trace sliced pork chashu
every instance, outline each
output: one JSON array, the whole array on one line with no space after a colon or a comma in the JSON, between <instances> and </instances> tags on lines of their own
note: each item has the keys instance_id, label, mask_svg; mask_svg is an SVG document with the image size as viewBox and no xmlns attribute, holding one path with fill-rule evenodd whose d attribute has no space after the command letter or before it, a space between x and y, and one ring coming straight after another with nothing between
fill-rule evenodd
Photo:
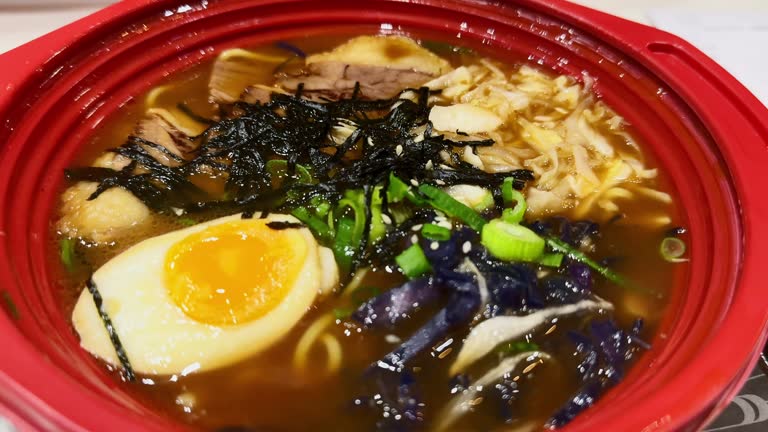
<instances>
[{"instance_id":1,"label":"sliced pork chashu","mask_svg":"<svg viewBox=\"0 0 768 432\"><path fill-rule=\"evenodd\" d=\"M349 97L353 94L356 83L360 84L360 96L367 99L384 99L396 96L405 88L418 87L436 77L448 72L451 68L449 63L410 39L399 36L362 36L353 39L328 52L313 55L306 58L306 66L299 75L284 76L278 79L278 85L289 91L295 91L303 84L303 93L308 96L323 97L330 99Z\"/></svg>"}]
</instances>

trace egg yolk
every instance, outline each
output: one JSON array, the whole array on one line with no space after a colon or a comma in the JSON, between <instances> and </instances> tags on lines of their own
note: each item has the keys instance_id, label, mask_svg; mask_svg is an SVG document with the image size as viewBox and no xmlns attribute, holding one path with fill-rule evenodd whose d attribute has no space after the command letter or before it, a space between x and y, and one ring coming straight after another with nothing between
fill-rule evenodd
<instances>
[{"instance_id":1,"label":"egg yolk","mask_svg":"<svg viewBox=\"0 0 768 432\"><path fill-rule=\"evenodd\" d=\"M219 326L242 324L260 318L276 307L285 297L292 288L308 254L308 246L302 234L295 229L273 230L266 226L267 220L240 220L210 227L186 237L172 246L166 256L164 270L166 287L173 301L191 318L199 322Z\"/></svg>"}]
</instances>

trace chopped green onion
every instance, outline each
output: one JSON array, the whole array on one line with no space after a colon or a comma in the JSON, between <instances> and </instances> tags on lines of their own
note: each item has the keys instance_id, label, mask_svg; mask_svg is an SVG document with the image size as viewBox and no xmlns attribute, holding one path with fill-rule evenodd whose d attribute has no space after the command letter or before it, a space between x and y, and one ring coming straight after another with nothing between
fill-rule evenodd
<instances>
[{"instance_id":1,"label":"chopped green onion","mask_svg":"<svg viewBox=\"0 0 768 432\"><path fill-rule=\"evenodd\" d=\"M335 229L335 215L333 211L329 211L326 217L327 221L327 225L333 232Z\"/></svg>"},{"instance_id":2,"label":"chopped green onion","mask_svg":"<svg viewBox=\"0 0 768 432\"><path fill-rule=\"evenodd\" d=\"M672 263L679 263L689 261L687 258L682 258L686 251L686 246L685 242L678 238L674 237L665 237L661 243L660 248L660 253L663 259Z\"/></svg>"},{"instance_id":3,"label":"chopped green onion","mask_svg":"<svg viewBox=\"0 0 768 432\"><path fill-rule=\"evenodd\" d=\"M351 316L354 311L353 309L349 308L335 308L334 307L333 312L335 319L340 320L346 319L347 318Z\"/></svg>"},{"instance_id":4,"label":"chopped green onion","mask_svg":"<svg viewBox=\"0 0 768 432\"><path fill-rule=\"evenodd\" d=\"M502 185L502 197L506 205L509 205L514 202L514 207L503 210L502 217L503 220L510 223L520 223L523 219L527 208L527 204L524 195L519 191L514 188L514 178L506 178Z\"/></svg>"},{"instance_id":5,"label":"chopped green onion","mask_svg":"<svg viewBox=\"0 0 768 432\"><path fill-rule=\"evenodd\" d=\"M291 214L309 227L321 241L330 241L334 236L333 230L321 219L311 214L309 210L303 207L298 207L291 212Z\"/></svg>"},{"instance_id":6,"label":"chopped green onion","mask_svg":"<svg viewBox=\"0 0 768 432\"><path fill-rule=\"evenodd\" d=\"M336 260L343 272L346 273L351 269L353 256L357 251L356 245L360 244L354 242L355 222L352 218L342 217L339 221L333 248Z\"/></svg>"},{"instance_id":7,"label":"chopped green onion","mask_svg":"<svg viewBox=\"0 0 768 432\"><path fill-rule=\"evenodd\" d=\"M352 299L355 304L361 305L369 300L374 297L378 296L382 292L380 288L376 286L366 286L356 289L352 294Z\"/></svg>"},{"instance_id":8,"label":"chopped green onion","mask_svg":"<svg viewBox=\"0 0 768 432\"><path fill-rule=\"evenodd\" d=\"M482 231L483 227L487 222L476 212L469 207L458 201L440 189L430 185L424 184L419 187L419 192L429 198L429 203L432 207L460 220L478 232Z\"/></svg>"},{"instance_id":9,"label":"chopped green onion","mask_svg":"<svg viewBox=\"0 0 768 432\"><path fill-rule=\"evenodd\" d=\"M585 255L584 253L562 241L556 238L551 237L547 239L547 243L554 251L565 254L572 259L583 263L595 270L607 279L619 285L625 285L625 279L617 273L606 267L599 264Z\"/></svg>"},{"instance_id":10,"label":"chopped green onion","mask_svg":"<svg viewBox=\"0 0 768 432\"><path fill-rule=\"evenodd\" d=\"M489 190L479 186L466 184L457 184L444 189L446 193L460 202L468 206L472 209L478 212L482 212L490 208L495 206L495 203L493 195Z\"/></svg>"},{"instance_id":11,"label":"chopped green onion","mask_svg":"<svg viewBox=\"0 0 768 432\"><path fill-rule=\"evenodd\" d=\"M545 241L533 231L521 225L506 222L500 219L494 219L483 227L481 235L481 242L488 250L495 257L505 261L525 261L530 262L538 260L543 254L545 246Z\"/></svg>"},{"instance_id":12,"label":"chopped green onion","mask_svg":"<svg viewBox=\"0 0 768 432\"><path fill-rule=\"evenodd\" d=\"M327 215L331 208L331 204L327 201L320 197L316 196L311 199L309 203L311 208L313 209L315 214L319 217L323 217Z\"/></svg>"},{"instance_id":13,"label":"chopped green onion","mask_svg":"<svg viewBox=\"0 0 768 432\"><path fill-rule=\"evenodd\" d=\"M501 346L498 350L499 352L507 354L513 354L532 351L539 351L540 347L536 344L531 342L520 341L516 341Z\"/></svg>"},{"instance_id":14,"label":"chopped green onion","mask_svg":"<svg viewBox=\"0 0 768 432\"><path fill-rule=\"evenodd\" d=\"M63 238L60 242L60 256L61 260L68 272L74 271L75 261L75 240L71 238Z\"/></svg>"},{"instance_id":15,"label":"chopped green onion","mask_svg":"<svg viewBox=\"0 0 768 432\"><path fill-rule=\"evenodd\" d=\"M197 224L198 223L196 220L189 218L180 218L176 220L182 225L187 226L193 226Z\"/></svg>"},{"instance_id":16,"label":"chopped green onion","mask_svg":"<svg viewBox=\"0 0 768 432\"><path fill-rule=\"evenodd\" d=\"M374 188L371 203L371 224L369 232L369 239L371 243L374 243L384 236L387 230L382 218L382 211L383 199L381 195L382 187L378 186Z\"/></svg>"},{"instance_id":17,"label":"chopped green onion","mask_svg":"<svg viewBox=\"0 0 768 432\"><path fill-rule=\"evenodd\" d=\"M418 244L414 244L394 258L397 264L398 264L406 276L412 279L420 276L431 271L431 266L422 249Z\"/></svg>"},{"instance_id":18,"label":"chopped green onion","mask_svg":"<svg viewBox=\"0 0 768 432\"><path fill-rule=\"evenodd\" d=\"M337 213L339 215L343 214L343 210L346 208L350 208L354 214L354 231L353 229L351 244L356 247L361 243L366 223L366 197L364 192L361 188L357 190L348 190L346 191L343 199L338 202Z\"/></svg>"},{"instance_id":19,"label":"chopped green onion","mask_svg":"<svg viewBox=\"0 0 768 432\"><path fill-rule=\"evenodd\" d=\"M401 201L409 194L410 190L409 185L399 178L392 173L390 173L389 178L389 183L387 191L389 203L397 203Z\"/></svg>"},{"instance_id":20,"label":"chopped green onion","mask_svg":"<svg viewBox=\"0 0 768 432\"><path fill-rule=\"evenodd\" d=\"M476 55L475 51L469 48L458 46L452 45L447 43L434 41L424 41L420 43L423 47L439 55L451 55L455 54L470 55Z\"/></svg>"},{"instance_id":21,"label":"chopped green onion","mask_svg":"<svg viewBox=\"0 0 768 432\"><path fill-rule=\"evenodd\" d=\"M406 206L391 206L388 208L390 216L393 218L394 225L398 225L413 216L413 212L410 207Z\"/></svg>"},{"instance_id":22,"label":"chopped green onion","mask_svg":"<svg viewBox=\"0 0 768 432\"><path fill-rule=\"evenodd\" d=\"M266 169L270 174L272 176L284 176L288 170L288 162L285 160L276 159L270 160L266 163ZM314 179L308 168L296 163L295 168L295 173L293 177L302 183L314 183Z\"/></svg>"},{"instance_id":23,"label":"chopped green onion","mask_svg":"<svg viewBox=\"0 0 768 432\"><path fill-rule=\"evenodd\" d=\"M410 186L392 173L390 173L389 184L387 191L388 199L388 203L398 203L406 199L416 206L426 205L427 201L413 193Z\"/></svg>"},{"instance_id":24,"label":"chopped green onion","mask_svg":"<svg viewBox=\"0 0 768 432\"><path fill-rule=\"evenodd\" d=\"M432 240L445 241L450 239L451 235L451 230L445 227L429 223L431 224L424 224L421 231L422 235L426 238Z\"/></svg>"},{"instance_id":25,"label":"chopped green onion","mask_svg":"<svg viewBox=\"0 0 768 432\"><path fill-rule=\"evenodd\" d=\"M331 208L331 204L329 202L323 201L315 207L315 212L318 216L322 217L326 215L327 215Z\"/></svg>"},{"instance_id":26,"label":"chopped green onion","mask_svg":"<svg viewBox=\"0 0 768 432\"><path fill-rule=\"evenodd\" d=\"M510 177L504 179L501 190L502 192L502 197L505 204L509 204L512 202L517 200L517 194L521 193L514 188L514 178Z\"/></svg>"},{"instance_id":27,"label":"chopped green onion","mask_svg":"<svg viewBox=\"0 0 768 432\"><path fill-rule=\"evenodd\" d=\"M544 253L537 261L537 263L543 266L558 268L560 267L564 258L564 255L560 253Z\"/></svg>"}]
</instances>

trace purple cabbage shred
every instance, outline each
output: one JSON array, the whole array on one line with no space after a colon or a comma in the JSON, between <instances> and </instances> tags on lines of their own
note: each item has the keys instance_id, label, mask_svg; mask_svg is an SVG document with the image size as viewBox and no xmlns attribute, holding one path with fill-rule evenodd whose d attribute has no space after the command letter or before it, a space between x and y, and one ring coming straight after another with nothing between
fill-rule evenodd
<instances>
[{"instance_id":1,"label":"purple cabbage shred","mask_svg":"<svg viewBox=\"0 0 768 432\"><path fill-rule=\"evenodd\" d=\"M556 429L565 426L579 414L594 404L598 398L622 379L625 367L639 348L646 349L651 347L639 338L639 334L642 329L642 319L637 319L629 331L622 330L611 320L593 320L590 324L589 335L577 332L569 332L568 337L576 346L576 354L582 358L576 369L584 382L582 386L548 421L546 426L550 429Z\"/></svg>"},{"instance_id":2,"label":"purple cabbage shred","mask_svg":"<svg viewBox=\"0 0 768 432\"><path fill-rule=\"evenodd\" d=\"M296 46L287 42L283 41L274 42L276 47L290 52L301 58L306 58L307 56L305 52Z\"/></svg>"}]
</instances>

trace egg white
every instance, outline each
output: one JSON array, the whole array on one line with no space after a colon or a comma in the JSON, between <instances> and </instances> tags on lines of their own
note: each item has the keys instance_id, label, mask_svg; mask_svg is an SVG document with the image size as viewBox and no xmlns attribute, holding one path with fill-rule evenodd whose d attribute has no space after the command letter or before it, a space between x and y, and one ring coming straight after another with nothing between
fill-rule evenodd
<instances>
[{"instance_id":1,"label":"egg white","mask_svg":"<svg viewBox=\"0 0 768 432\"><path fill-rule=\"evenodd\" d=\"M103 307L111 320L135 372L143 374L172 375L209 370L232 364L268 348L289 332L313 304L319 294L328 291L338 283L338 269L329 249L319 246L309 230L305 228L299 230L302 240L306 242L308 254L301 268L294 269L298 275L287 295L270 311L258 319L234 326L216 326L199 322L189 317L172 300L164 284L164 264L169 248L186 237L209 227L241 219L239 215L232 215L155 237L142 241L110 260L95 272L92 277L103 299ZM115 366L121 365L89 291L84 288L77 302L72 315L73 324L81 339L81 346L94 355ZM267 220L298 222L294 217L282 215L269 215Z\"/></svg>"}]
</instances>

